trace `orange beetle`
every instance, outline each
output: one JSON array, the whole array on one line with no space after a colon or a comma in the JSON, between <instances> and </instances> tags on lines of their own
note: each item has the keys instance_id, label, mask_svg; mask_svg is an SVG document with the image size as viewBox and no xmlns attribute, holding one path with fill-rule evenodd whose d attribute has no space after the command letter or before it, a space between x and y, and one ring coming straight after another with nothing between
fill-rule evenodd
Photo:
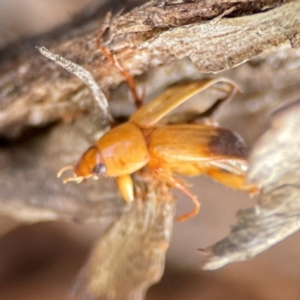
<instances>
[{"instance_id":1,"label":"orange beetle","mask_svg":"<svg viewBox=\"0 0 300 300\"><path fill-rule=\"evenodd\" d=\"M202 124L182 124L168 125L161 121L167 114L189 99L193 95L217 83L224 82L232 88L228 98L236 92L237 88L235 84L226 78L219 78L215 79L206 79L174 85L166 90L156 98L137 110L126 123L113 128L106 133L91 147L86 151L73 169L75 177L65 178L64 183L74 181L79 183L88 178L98 179L100 176L113 177L117 179L118 188L123 199L129 202L134 200L134 186L130 175L144 167L149 168L155 177L178 189L190 197L194 205L194 210L176 218L179 221L183 221L196 215L199 211L200 205L196 196L189 191L185 184L175 177L175 174L191 176L206 174L223 184L236 189L245 190L251 193L256 192L256 186L244 184L245 173L247 169L245 145L241 137L229 130L214 124L210 125ZM59 177L68 167L61 170L58 174ZM132 87L132 82L128 84Z\"/></svg>"}]
</instances>

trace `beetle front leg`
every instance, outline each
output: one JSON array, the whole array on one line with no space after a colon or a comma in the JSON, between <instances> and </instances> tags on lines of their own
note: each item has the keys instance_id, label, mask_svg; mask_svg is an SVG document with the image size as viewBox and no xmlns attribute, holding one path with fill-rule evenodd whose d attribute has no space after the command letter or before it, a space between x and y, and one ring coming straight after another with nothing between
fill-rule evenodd
<instances>
[{"instance_id":1,"label":"beetle front leg","mask_svg":"<svg viewBox=\"0 0 300 300\"><path fill-rule=\"evenodd\" d=\"M119 191L122 197L125 201L129 203L133 201L134 199L134 188L132 179L130 175L123 175L116 178Z\"/></svg>"}]
</instances>

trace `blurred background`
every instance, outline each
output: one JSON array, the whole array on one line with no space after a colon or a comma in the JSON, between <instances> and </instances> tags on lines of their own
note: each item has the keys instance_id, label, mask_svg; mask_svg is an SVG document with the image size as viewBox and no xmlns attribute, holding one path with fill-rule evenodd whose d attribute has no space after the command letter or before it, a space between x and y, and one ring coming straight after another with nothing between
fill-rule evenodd
<instances>
[{"instance_id":1,"label":"blurred background","mask_svg":"<svg viewBox=\"0 0 300 300\"><path fill-rule=\"evenodd\" d=\"M166 272L161 282L148 291L147 299L198 299L209 300L226 299L289 300L300 299L300 233L296 233L277 245L247 262L235 263L213 272L205 272L200 270L201 257L197 249L206 247L225 237L234 223L237 210L255 205L245 193L230 190L206 178L198 178L191 181L195 187L191 190L198 195L202 204L201 213L195 218L184 223L175 223L173 239L167 257ZM90 249L103 230L99 224L86 225L63 223L45 223L24 226L5 216L0 216L0 300L68 299L68 292L73 281L88 255ZM0 47L11 41L44 32L73 18L72 17L92 0L21 0L0 0ZM190 209L190 202L178 195L178 214ZM122 3L131 2L119 0Z\"/></svg>"}]
</instances>

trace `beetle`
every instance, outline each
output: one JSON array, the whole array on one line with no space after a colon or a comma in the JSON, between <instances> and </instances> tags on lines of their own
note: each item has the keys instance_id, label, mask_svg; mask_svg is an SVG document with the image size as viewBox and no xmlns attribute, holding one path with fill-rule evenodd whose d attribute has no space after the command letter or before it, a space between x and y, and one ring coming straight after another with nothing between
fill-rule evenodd
<instances>
[{"instance_id":1,"label":"beetle","mask_svg":"<svg viewBox=\"0 0 300 300\"><path fill-rule=\"evenodd\" d=\"M130 202L134 200L134 186L131 175L146 166L157 179L161 180L184 193L191 199L194 205L193 210L176 218L177 221L183 221L195 216L199 212L200 204L196 196L190 192L185 183L176 177L177 175L194 176L206 174L222 184L235 189L244 190L254 194L258 189L253 185L246 185L245 180L245 174L247 170L246 153L246 147L242 138L231 130L221 127L217 123L201 124L168 124L164 118L171 112L194 95L218 83L224 83L230 86L229 99L237 90L237 86L230 80L226 78L218 78L214 79L204 79L176 84L170 87L157 97L141 107L140 101L136 101L139 107L127 122L112 128L101 137L82 156L76 165L72 168L75 176L64 179L64 183L72 181L79 183L88 178L97 179L104 176L116 178L119 191L125 201ZM137 94L131 80L128 85L134 90L135 99ZM58 178L65 170L71 167L64 167L58 174ZM119 64L118 68L125 72Z\"/></svg>"}]
</instances>

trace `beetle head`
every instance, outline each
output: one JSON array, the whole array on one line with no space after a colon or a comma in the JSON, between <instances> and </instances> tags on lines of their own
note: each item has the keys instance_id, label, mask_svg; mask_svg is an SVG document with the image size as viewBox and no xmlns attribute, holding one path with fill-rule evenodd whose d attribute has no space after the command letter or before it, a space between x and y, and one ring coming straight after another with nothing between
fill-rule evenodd
<instances>
[{"instance_id":1,"label":"beetle head","mask_svg":"<svg viewBox=\"0 0 300 300\"><path fill-rule=\"evenodd\" d=\"M104 163L103 158L100 151L99 150L96 146L92 146L83 154L81 158L77 164L74 168L74 173L75 173L77 177L83 177L85 178L92 177L96 179L101 176L104 176L106 172L106 167Z\"/></svg>"},{"instance_id":2,"label":"beetle head","mask_svg":"<svg viewBox=\"0 0 300 300\"><path fill-rule=\"evenodd\" d=\"M60 177L64 171L71 169L74 171L75 176L73 177L66 178L62 181L65 183L72 181L79 183L86 179L90 178L97 179L102 176L105 176L106 172L106 166L104 162L100 151L96 146L92 146L84 153L78 163L73 167L68 166L63 168L59 171L57 176Z\"/></svg>"}]
</instances>

